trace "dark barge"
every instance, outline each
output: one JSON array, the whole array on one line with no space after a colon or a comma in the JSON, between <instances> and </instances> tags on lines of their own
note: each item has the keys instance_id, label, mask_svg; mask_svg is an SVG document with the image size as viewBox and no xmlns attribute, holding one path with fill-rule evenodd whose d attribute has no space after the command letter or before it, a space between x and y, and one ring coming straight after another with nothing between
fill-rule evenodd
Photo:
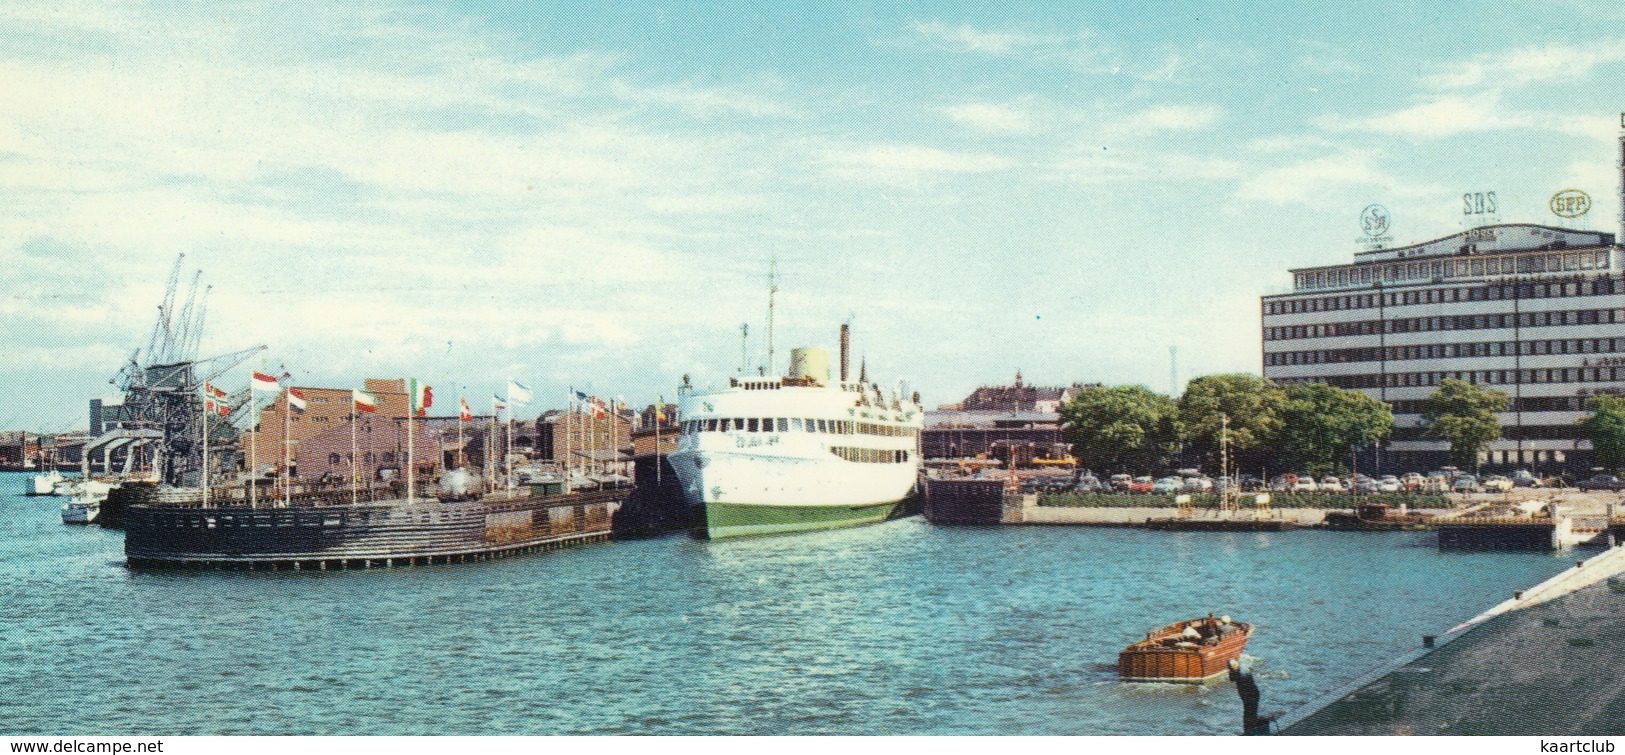
<instances>
[{"instance_id":1,"label":"dark barge","mask_svg":"<svg viewBox=\"0 0 1625 755\"><path fill-rule=\"evenodd\" d=\"M632 491L631 487L585 492L444 502L431 498L410 503L401 499L344 503L295 501L289 506L210 505L173 501L132 504L124 512L126 562L133 567L334 570L477 561L609 539L613 513Z\"/></svg>"}]
</instances>

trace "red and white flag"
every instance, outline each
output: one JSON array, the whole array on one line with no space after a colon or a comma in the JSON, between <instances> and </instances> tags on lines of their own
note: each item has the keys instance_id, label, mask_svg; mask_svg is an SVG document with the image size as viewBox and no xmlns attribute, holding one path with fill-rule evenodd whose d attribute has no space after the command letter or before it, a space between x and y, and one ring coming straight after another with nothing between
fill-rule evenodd
<instances>
[{"instance_id":1,"label":"red and white flag","mask_svg":"<svg viewBox=\"0 0 1625 755\"><path fill-rule=\"evenodd\" d=\"M280 386L278 380L274 377L256 371L252 373L251 382L251 387L253 391L272 392L276 392L280 390Z\"/></svg>"},{"instance_id":2,"label":"red and white flag","mask_svg":"<svg viewBox=\"0 0 1625 755\"><path fill-rule=\"evenodd\" d=\"M493 412L499 412L505 409L506 405L503 399L499 397L493 396L492 399Z\"/></svg>"},{"instance_id":3,"label":"red and white flag","mask_svg":"<svg viewBox=\"0 0 1625 755\"><path fill-rule=\"evenodd\" d=\"M378 402L376 397L372 394L365 391L353 390L352 394L354 410L364 412L376 412L378 409Z\"/></svg>"},{"instance_id":4,"label":"red and white flag","mask_svg":"<svg viewBox=\"0 0 1625 755\"><path fill-rule=\"evenodd\" d=\"M290 387L287 392L287 402L290 408L295 412L302 413L306 410L307 402L304 396L295 388Z\"/></svg>"},{"instance_id":5,"label":"red and white flag","mask_svg":"<svg viewBox=\"0 0 1625 755\"><path fill-rule=\"evenodd\" d=\"M459 420L462 422L468 422L472 420L472 411L465 399L459 398Z\"/></svg>"}]
</instances>

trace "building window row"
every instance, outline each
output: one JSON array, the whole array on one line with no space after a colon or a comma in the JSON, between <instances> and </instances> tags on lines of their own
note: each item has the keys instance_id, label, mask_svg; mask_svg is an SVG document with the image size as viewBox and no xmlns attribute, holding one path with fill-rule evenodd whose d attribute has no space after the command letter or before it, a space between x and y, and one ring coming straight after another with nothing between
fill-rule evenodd
<instances>
[{"instance_id":1,"label":"building window row","mask_svg":"<svg viewBox=\"0 0 1625 755\"><path fill-rule=\"evenodd\" d=\"M1280 352L1264 354L1264 366L1289 366L1425 359L1614 353L1625 352L1625 338L1573 339L1435 344Z\"/></svg>"},{"instance_id":2,"label":"building window row","mask_svg":"<svg viewBox=\"0 0 1625 755\"><path fill-rule=\"evenodd\" d=\"M1511 412L1575 412L1588 411L1587 402L1590 396L1546 396L1513 398L1509 402L1506 411ZM1387 402L1394 414L1422 414L1426 409L1426 400L1417 399L1413 400L1391 400Z\"/></svg>"},{"instance_id":3,"label":"building window row","mask_svg":"<svg viewBox=\"0 0 1625 755\"><path fill-rule=\"evenodd\" d=\"M1517 328L1625 323L1625 310L1612 309L1576 310L1439 316L1269 327L1264 328L1264 341L1419 332Z\"/></svg>"},{"instance_id":4,"label":"building window row","mask_svg":"<svg viewBox=\"0 0 1625 755\"><path fill-rule=\"evenodd\" d=\"M1535 282L1509 282L1467 287L1435 288L1268 301L1264 302L1264 315L1279 315L1329 311L1338 311L1397 306L1522 299L1529 299L1605 295L1625 292L1625 280L1603 277L1598 278Z\"/></svg>"},{"instance_id":5,"label":"building window row","mask_svg":"<svg viewBox=\"0 0 1625 755\"><path fill-rule=\"evenodd\" d=\"M1501 438L1505 440L1576 440L1584 438L1584 432L1576 425L1510 425L1502 427ZM1438 440L1436 436L1430 435L1424 427L1395 427L1390 436L1391 441L1409 441Z\"/></svg>"},{"instance_id":6,"label":"building window row","mask_svg":"<svg viewBox=\"0 0 1625 755\"><path fill-rule=\"evenodd\" d=\"M1571 367L1509 370L1402 372L1379 374L1338 375L1295 378L1272 378L1273 382L1282 385L1321 382L1341 388L1362 389L1438 386L1446 378L1484 385L1615 382L1625 381L1625 367Z\"/></svg>"},{"instance_id":7,"label":"building window row","mask_svg":"<svg viewBox=\"0 0 1625 755\"><path fill-rule=\"evenodd\" d=\"M1424 281L1453 278L1572 272L1603 269L1609 265L1608 249L1583 251L1529 253L1494 256L1474 256L1443 259L1364 264L1320 270L1304 271L1295 274L1295 289L1300 290L1314 290L1410 281Z\"/></svg>"}]
</instances>

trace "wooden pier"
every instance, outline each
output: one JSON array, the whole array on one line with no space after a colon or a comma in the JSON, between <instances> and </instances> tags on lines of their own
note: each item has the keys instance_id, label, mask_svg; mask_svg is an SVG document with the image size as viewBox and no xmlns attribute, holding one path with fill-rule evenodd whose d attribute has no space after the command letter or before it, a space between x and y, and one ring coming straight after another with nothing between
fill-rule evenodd
<instances>
[{"instance_id":1,"label":"wooden pier","mask_svg":"<svg viewBox=\"0 0 1625 755\"><path fill-rule=\"evenodd\" d=\"M392 500L350 504L320 504L279 507L209 506L178 504L135 504L125 511L127 563L131 566L291 570L365 569L424 564L461 563L535 552L609 539L614 512L631 487L590 492L453 502Z\"/></svg>"}]
</instances>

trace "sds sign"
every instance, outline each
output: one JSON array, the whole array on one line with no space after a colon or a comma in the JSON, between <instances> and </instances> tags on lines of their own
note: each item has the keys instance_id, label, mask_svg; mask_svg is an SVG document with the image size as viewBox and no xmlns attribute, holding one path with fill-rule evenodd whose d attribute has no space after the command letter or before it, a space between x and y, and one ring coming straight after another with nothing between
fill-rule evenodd
<instances>
[{"instance_id":1,"label":"sds sign","mask_svg":"<svg viewBox=\"0 0 1625 755\"><path fill-rule=\"evenodd\" d=\"M1463 214L1468 216L1479 215L1493 215L1498 213L1498 204L1495 191L1486 192L1466 193L1462 195L1463 201Z\"/></svg>"}]
</instances>

